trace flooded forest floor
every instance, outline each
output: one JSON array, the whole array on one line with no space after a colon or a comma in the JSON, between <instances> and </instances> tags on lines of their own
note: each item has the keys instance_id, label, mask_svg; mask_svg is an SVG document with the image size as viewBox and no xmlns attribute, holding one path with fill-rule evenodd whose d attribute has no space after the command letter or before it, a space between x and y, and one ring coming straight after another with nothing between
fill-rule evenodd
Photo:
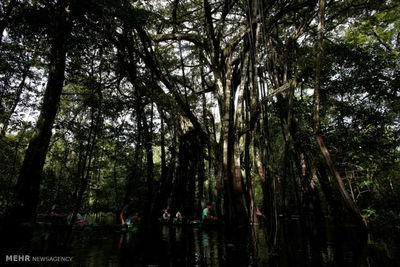
<instances>
[{"instance_id":1,"label":"flooded forest floor","mask_svg":"<svg viewBox=\"0 0 400 267\"><path fill-rule=\"evenodd\" d=\"M212 227L205 227L201 225L164 225L160 224L150 227L141 225L134 231L126 231L117 225L74 227L68 247L62 245L67 231L64 227L41 224L35 225L32 230L32 235L24 240L23 235L30 236L23 231L7 233L7 237L2 239L2 251L7 255L14 254L36 256L61 256L72 257L70 262L62 264L66 266L225 266L265 266L278 267L301 266L397 266L400 261L400 229L388 227L374 230L375 233L365 233L355 226L349 225L334 226L330 224L320 226L310 225L296 218L282 219L276 236L272 233L266 233L264 225L256 225L248 229L237 230L233 233L227 230L223 225ZM35 266L56 266L60 263L35 263ZM31 262L24 262L25 266L30 266Z\"/></svg>"}]
</instances>

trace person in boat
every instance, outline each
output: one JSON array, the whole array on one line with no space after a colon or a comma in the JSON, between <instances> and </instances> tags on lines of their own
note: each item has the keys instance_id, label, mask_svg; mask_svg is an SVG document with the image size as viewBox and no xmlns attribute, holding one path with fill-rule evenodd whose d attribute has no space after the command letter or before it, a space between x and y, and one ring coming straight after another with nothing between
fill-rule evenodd
<instances>
[{"instance_id":1,"label":"person in boat","mask_svg":"<svg viewBox=\"0 0 400 267\"><path fill-rule=\"evenodd\" d=\"M134 224L135 222L139 222L140 220L139 216L135 215L135 211L133 205L134 202L132 198L129 198L128 202L123 208L120 214L120 217L122 226L125 226L130 224Z\"/></svg>"},{"instance_id":2,"label":"person in boat","mask_svg":"<svg viewBox=\"0 0 400 267\"><path fill-rule=\"evenodd\" d=\"M207 203L206 209L205 207L202 213L202 220L205 221L216 221L218 218L217 217L212 215L212 208L211 210L212 206L211 203Z\"/></svg>"},{"instance_id":3,"label":"person in boat","mask_svg":"<svg viewBox=\"0 0 400 267\"><path fill-rule=\"evenodd\" d=\"M77 218L75 222L76 225L93 225L92 221L88 218L84 218L79 212L77 215Z\"/></svg>"},{"instance_id":4,"label":"person in boat","mask_svg":"<svg viewBox=\"0 0 400 267\"><path fill-rule=\"evenodd\" d=\"M170 212L169 214L168 209L164 209L163 212L163 213L162 217L163 221L169 221L170 219Z\"/></svg>"},{"instance_id":5,"label":"person in boat","mask_svg":"<svg viewBox=\"0 0 400 267\"><path fill-rule=\"evenodd\" d=\"M177 222L182 222L183 221L183 217L181 212L179 210L176 214L176 218L175 218Z\"/></svg>"}]
</instances>

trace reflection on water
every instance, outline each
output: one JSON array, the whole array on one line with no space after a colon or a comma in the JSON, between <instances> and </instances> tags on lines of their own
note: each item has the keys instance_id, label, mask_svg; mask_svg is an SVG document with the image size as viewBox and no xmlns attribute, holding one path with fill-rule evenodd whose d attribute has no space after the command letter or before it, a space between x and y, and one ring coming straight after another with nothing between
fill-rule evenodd
<instances>
[{"instance_id":1,"label":"reflection on water","mask_svg":"<svg viewBox=\"0 0 400 267\"><path fill-rule=\"evenodd\" d=\"M256 226L250 229L236 229L232 231L228 231L222 227L218 228L204 228L200 226L170 226L164 225L150 229L143 228L136 232L124 232L117 228L84 228L74 232L72 246L62 254L75 257L71 266L169 266L173 267L186 266L269 266L273 267L306 266L397 266L400 259L399 233L394 230L380 232L379 238L367 235L361 232L355 227L348 226L339 228L330 226L306 226L299 221L290 220L283 222L278 233L277 245L273 246L274 242L269 240L263 226ZM61 250L56 248L59 243L60 231L55 237L44 239L36 245L36 250L43 255L59 255Z\"/></svg>"}]
</instances>

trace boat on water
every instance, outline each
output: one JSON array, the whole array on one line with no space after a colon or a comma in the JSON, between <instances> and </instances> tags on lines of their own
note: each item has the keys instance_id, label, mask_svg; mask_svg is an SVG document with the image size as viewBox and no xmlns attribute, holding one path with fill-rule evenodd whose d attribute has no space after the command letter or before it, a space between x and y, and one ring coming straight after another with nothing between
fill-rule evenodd
<instances>
[{"instance_id":1,"label":"boat on water","mask_svg":"<svg viewBox=\"0 0 400 267\"><path fill-rule=\"evenodd\" d=\"M223 222L218 220L175 220L177 219L169 220L165 220L161 218L159 218L159 221L161 225L174 226L180 226L209 227L215 227L222 226L223 224Z\"/></svg>"}]
</instances>

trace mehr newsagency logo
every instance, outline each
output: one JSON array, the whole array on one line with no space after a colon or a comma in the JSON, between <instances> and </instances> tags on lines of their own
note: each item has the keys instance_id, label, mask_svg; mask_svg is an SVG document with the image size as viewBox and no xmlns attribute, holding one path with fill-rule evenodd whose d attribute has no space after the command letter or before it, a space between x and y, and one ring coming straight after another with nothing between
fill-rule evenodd
<instances>
[{"instance_id":1,"label":"mehr newsagency logo","mask_svg":"<svg viewBox=\"0 0 400 267\"><path fill-rule=\"evenodd\" d=\"M42 256L22 255L5 255L5 262L71 262L74 258L70 256Z\"/></svg>"}]
</instances>

